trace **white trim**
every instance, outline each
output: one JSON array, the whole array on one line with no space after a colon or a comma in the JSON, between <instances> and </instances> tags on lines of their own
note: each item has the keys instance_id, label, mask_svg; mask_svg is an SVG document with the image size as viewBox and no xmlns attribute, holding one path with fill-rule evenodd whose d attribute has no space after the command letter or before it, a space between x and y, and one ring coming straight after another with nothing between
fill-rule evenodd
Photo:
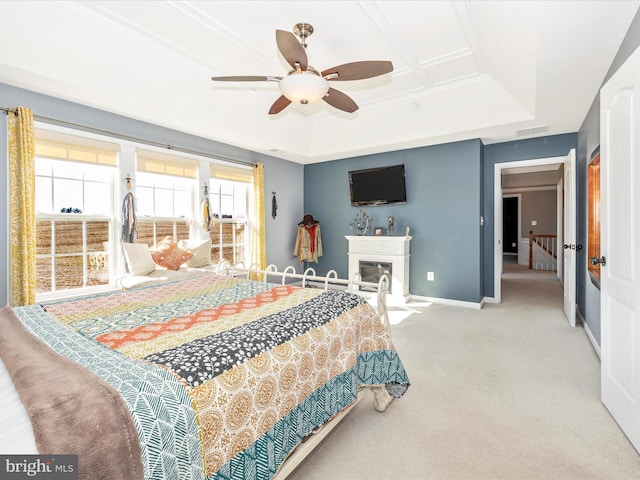
<instances>
[{"instance_id":1,"label":"white trim","mask_svg":"<svg viewBox=\"0 0 640 480\"><path fill-rule=\"evenodd\" d=\"M536 187L509 187L503 189L503 194L510 193L526 192L541 191L552 191L557 190L557 186L540 186Z\"/></svg>"},{"instance_id":2,"label":"white trim","mask_svg":"<svg viewBox=\"0 0 640 480\"><path fill-rule=\"evenodd\" d=\"M502 209L502 200L503 192L501 178L503 169L521 167L526 167L542 165L563 164L565 159L564 155L559 157L554 157L498 163L494 164L494 295L495 303L501 303L502 254L502 220L503 216Z\"/></svg>"},{"instance_id":3,"label":"white trim","mask_svg":"<svg viewBox=\"0 0 640 480\"><path fill-rule=\"evenodd\" d=\"M446 305L458 307L477 309L482 309L484 305L486 298L485 296L480 302L472 302L449 299L433 297L427 297L410 294L407 304L412 301L429 302Z\"/></svg>"}]
</instances>

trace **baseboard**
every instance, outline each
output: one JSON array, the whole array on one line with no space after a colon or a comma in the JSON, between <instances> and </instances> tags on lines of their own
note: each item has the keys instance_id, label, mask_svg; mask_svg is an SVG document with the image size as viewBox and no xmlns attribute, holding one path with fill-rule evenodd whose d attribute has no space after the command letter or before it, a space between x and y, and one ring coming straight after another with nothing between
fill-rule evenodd
<instances>
[{"instance_id":1,"label":"baseboard","mask_svg":"<svg viewBox=\"0 0 640 480\"><path fill-rule=\"evenodd\" d=\"M489 303L494 304L498 303L495 298L496 297L483 297L483 303Z\"/></svg>"},{"instance_id":2,"label":"baseboard","mask_svg":"<svg viewBox=\"0 0 640 480\"><path fill-rule=\"evenodd\" d=\"M577 309L577 315L582 324L583 328L595 351L599 359L601 359L601 349L591 331L587 323L583 317L582 318L581 312Z\"/></svg>"},{"instance_id":3,"label":"baseboard","mask_svg":"<svg viewBox=\"0 0 640 480\"><path fill-rule=\"evenodd\" d=\"M479 303L471 302L440 298L432 297L419 296L411 294L408 301L414 300L422 302L429 302L446 305L467 308L478 309L482 309L485 302L484 297Z\"/></svg>"}]
</instances>

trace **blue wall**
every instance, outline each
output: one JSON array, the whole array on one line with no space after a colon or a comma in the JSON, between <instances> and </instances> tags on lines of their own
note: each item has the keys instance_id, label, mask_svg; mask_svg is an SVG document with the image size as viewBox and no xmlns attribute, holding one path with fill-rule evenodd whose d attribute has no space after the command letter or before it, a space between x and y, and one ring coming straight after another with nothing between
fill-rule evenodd
<instances>
[{"instance_id":1,"label":"blue wall","mask_svg":"<svg viewBox=\"0 0 640 480\"><path fill-rule=\"evenodd\" d=\"M407 226L411 228L410 290L413 295L450 299L478 303L482 297L482 239L480 221L482 206L482 144L478 139L460 142L405 150L308 165L304 169L304 199L305 213L310 213L320 222L324 255L317 264L311 264L321 275L334 268L343 279L348 276L348 245L345 235L352 235L349 225L360 209L350 205L348 171L356 169L403 164L405 168L408 201L406 205L367 207L361 208L376 220L373 225L386 227L386 220L389 215L396 217L395 235L403 235ZM429 271L435 272L435 281L428 282L425 275Z\"/></svg>"},{"instance_id":2,"label":"blue wall","mask_svg":"<svg viewBox=\"0 0 640 480\"><path fill-rule=\"evenodd\" d=\"M7 85L0 84L0 106L7 108L22 106L32 109L35 116L47 117L84 126L171 145L182 148L250 163L263 162L265 166L265 192L267 263L274 263L281 269L294 262L293 253L296 227L303 214L303 193L294 186L303 184L304 169L302 165L257 153L107 112ZM0 305L7 305L6 285L8 277L7 262L9 249L7 227L7 203L4 199L0 211ZM6 195L8 162L7 157L6 116L2 114L0 122L0 182ZM277 192L277 196L279 207L276 219L272 219L270 205L273 191Z\"/></svg>"},{"instance_id":3,"label":"blue wall","mask_svg":"<svg viewBox=\"0 0 640 480\"><path fill-rule=\"evenodd\" d=\"M568 154L571 149L577 149L577 133L567 134L488 145L484 147L484 199L483 206L485 222L484 231L484 271L483 275L485 297L494 297L494 166L498 163L564 156Z\"/></svg>"},{"instance_id":4,"label":"blue wall","mask_svg":"<svg viewBox=\"0 0 640 480\"><path fill-rule=\"evenodd\" d=\"M317 265L311 264L321 275L334 268L342 278L348 275L347 235L352 234L348 226L359 209L350 206L348 178L348 170L405 163L408 201L406 205L362 208L375 219L375 225L384 226L388 215L396 217L398 226L394 234L403 234L405 226L410 226L412 235L410 267L410 292L414 295L478 303L485 297L493 297L494 232L494 167L496 163L564 156L573 148L577 148L577 134L574 133L484 146L479 140L474 140L372 155L305 166L305 213L310 213L321 222L324 254ZM435 271L435 282L428 282L426 278L427 271ZM484 216L484 226L480 226L480 216Z\"/></svg>"}]
</instances>

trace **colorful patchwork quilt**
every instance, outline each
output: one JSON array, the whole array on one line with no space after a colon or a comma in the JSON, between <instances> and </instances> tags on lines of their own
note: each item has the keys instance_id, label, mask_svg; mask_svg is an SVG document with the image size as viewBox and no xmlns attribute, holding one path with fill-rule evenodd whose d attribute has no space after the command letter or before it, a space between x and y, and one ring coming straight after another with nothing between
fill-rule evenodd
<instances>
[{"instance_id":1,"label":"colorful patchwork quilt","mask_svg":"<svg viewBox=\"0 0 640 480\"><path fill-rule=\"evenodd\" d=\"M25 327L56 352L80 364L117 389L129 409L139 435L144 476L148 479L268 479L275 475L285 458L305 436L354 402L360 387L386 385L391 396L400 397L409 385L408 377L386 330L373 308L362 298L352 293L265 283L210 274L183 281L43 305L15 308L14 312Z\"/></svg>"}]
</instances>

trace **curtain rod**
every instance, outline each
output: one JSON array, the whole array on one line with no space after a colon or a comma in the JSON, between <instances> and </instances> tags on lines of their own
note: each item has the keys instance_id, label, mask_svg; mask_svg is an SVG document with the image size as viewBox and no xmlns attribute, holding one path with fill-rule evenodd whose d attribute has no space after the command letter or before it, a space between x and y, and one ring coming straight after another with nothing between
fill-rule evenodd
<instances>
[{"instance_id":1,"label":"curtain rod","mask_svg":"<svg viewBox=\"0 0 640 480\"><path fill-rule=\"evenodd\" d=\"M180 147L131 136L87 126L34 114L34 119L42 122L81 130L121 139L140 143L170 150L229 162L253 167L253 163L230 158ZM11 113L17 115L17 109L14 108L0 107L0 110L5 112L7 115Z\"/></svg>"}]
</instances>

